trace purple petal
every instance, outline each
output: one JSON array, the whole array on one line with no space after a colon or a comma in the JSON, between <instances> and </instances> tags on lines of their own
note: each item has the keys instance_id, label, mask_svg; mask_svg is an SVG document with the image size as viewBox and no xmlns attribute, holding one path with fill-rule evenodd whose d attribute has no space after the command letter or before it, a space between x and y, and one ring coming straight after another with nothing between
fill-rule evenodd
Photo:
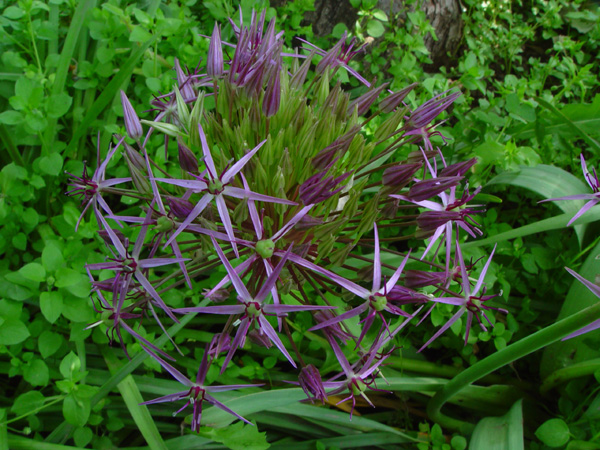
<instances>
[{"instance_id":1,"label":"purple petal","mask_svg":"<svg viewBox=\"0 0 600 450\"><path fill-rule=\"evenodd\" d=\"M396 270L392 276L388 281L385 286L385 292L389 292L396 284L397 283L406 264L409 258L411 251L410 249L409 251L398 268Z\"/></svg>"},{"instance_id":2,"label":"purple petal","mask_svg":"<svg viewBox=\"0 0 600 450\"><path fill-rule=\"evenodd\" d=\"M233 249L236 258L239 258L239 253L235 241L235 237L233 228L229 214L229 211L222 195L216 195L215 198L216 203L218 212L228 237Z\"/></svg>"},{"instance_id":3,"label":"purple petal","mask_svg":"<svg viewBox=\"0 0 600 450\"><path fill-rule=\"evenodd\" d=\"M225 184L229 183L233 178L245 165L254 154L266 143L266 139L261 142L253 149L247 153L239 160L224 173L221 178L221 181Z\"/></svg>"},{"instance_id":4,"label":"purple petal","mask_svg":"<svg viewBox=\"0 0 600 450\"><path fill-rule=\"evenodd\" d=\"M217 175L216 169L211 153L207 143L206 137L203 129L200 123L198 123L198 129L202 147L204 157L204 161L209 172L211 177L215 178Z\"/></svg>"},{"instance_id":5,"label":"purple petal","mask_svg":"<svg viewBox=\"0 0 600 450\"><path fill-rule=\"evenodd\" d=\"M135 273L136 278L144 288L157 303L162 310L173 320L177 323L179 323L178 319L174 316L171 310L164 302L160 296L152 285L139 269Z\"/></svg>"},{"instance_id":6,"label":"purple petal","mask_svg":"<svg viewBox=\"0 0 600 450\"><path fill-rule=\"evenodd\" d=\"M419 353L423 350L432 342L449 328L453 323L457 321L466 310L466 306L462 306L452 318L437 331L418 351Z\"/></svg>"},{"instance_id":7,"label":"purple petal","mask_svg":"<svg viewBox=\"0 0 600 450\"><path fill-rule=\"evenodd\" d=\"M490 265L493 256L497 246L497 244L495 244L493 249L483 269L482 270L478 280L471 294L473 296L475 296L478 292L482 285L483 284L486 273Z\"/></svg>"},{"instance_id":8,"label":"purple petal","mask_svg":"<svg viewBox=\"0 0 600 450\"><path fill-rule=\"evenodd\" d=\"M242 300L246 302L253 301L253 299L239 276L225 256L215 239L211 235L211 239L219 256L225 267L231 281L238 294Z\"/></svg>"},{"instance_id":9,"label":"purple petal","mask_svg":"<svg viewBox=\"0 0 600 450\"><path fill-rule=\"evenodd\" d=\"M569 226L576 220L595 205L600 202L600 198L596 198L587 202L575 215L568 223L567 226Z\"/></svg>"},{"instance_id":10,"label":"purple petal","mask_svg":"<svg viewBox=\"0 0 600 450\"><path fill-rule=\"evenodd\" d=\"M172 394L171 394L164 396L148 401L139 404L142 405L147 405L168 402L172 402L180 400L187 397L188 393L188 391L184 391Z\"/></svg>"},{"instance_id":11,"label":"purple petal","mask_svg":"<svg viewBox=\"0 0 600 450\"><path fill-rule=\"evenodd\" d=\"M275 330L264 316L258 316L258 322L261 328L269 338L277 347L288 360L292 365L295 369L297 367L295 363L285 348L285 347L279 338Z\"/></svg>"},{"instance_id":12,"label":"purple petal","mask_svg":"<svg viewBox=\"0 0 600 450\"><path fill-rule=\"evenodd\" d=\"M253 424L243 417L233 411L222 403L213 398L212 396L205 394L205 399L211 404L221 409L230 414L247 423L248 424L253 425Z\"/></svg>"},{"instance_id":13,"label":"purple petal","mask_svg":"<svg viewBox=\"0 0 600 450\"><path fill-rule=\"evenodd\" d=\"M206 193L200 200L193 209L185 220L175 232L170 237L165 244L163 248L169 246L180 233L184 231L187 226L193 222L202 212L214 197L212 194Z\"/></svg>"},{"instance_id":14,"label":"purple petal","mask_svg":"<svg viewBox=\"0 0 600 450\"><path fill-rule=\"evenodd\" d=\"M381 285L381 265L380 256L379 239L377 227L374 222L374 258L373 277L372 292L379 292Z\"/></svg>"},{"instance_id":15,"label":"purple petal","mask_svg":"<svg viewBox=\"0 0 600 450\"><path fill-rule=\"evenodd\" d=\"M173 309L173 312L180 314L198 313L211 314L227 314L231 315L238 314L243 314L245 310L245 305L215 305L217 306L197 307L190 307Z\"/></svg>"},{"instance_id":16,"label":"purple petal","mask_svg":"<svg viewBox=\"0 0 600 450\"><path fill-rule=\"evenodd\" d=\"M292 205L297 205L297 203L292 201L257 193L240 188L229 186L225 186L222 195L227 195L231 197L242 199L248 198L253 200L267 202L283 204Z\"/></svg>"},{"instance_id":17,"label":"purple petal","mask_svg":"<svg viewBox=\"0 0 600 450\"><path fill-rule=\"evenodd\" d=\"M363 312L368 309L369 305L368 301L364 303L355 308L352 309L333 318L320 323L320 324L314 326L307 331L312 331L320 329L334 324L345 320L355 316L359 315Z\"/></svg>"}]
</instances>

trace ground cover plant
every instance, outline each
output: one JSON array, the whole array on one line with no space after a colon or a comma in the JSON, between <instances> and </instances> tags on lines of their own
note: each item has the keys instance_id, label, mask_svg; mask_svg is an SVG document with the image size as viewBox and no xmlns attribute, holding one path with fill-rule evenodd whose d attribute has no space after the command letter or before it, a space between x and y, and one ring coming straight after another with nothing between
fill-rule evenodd
<instances>
[{"instance_id":1,"label":"ground cover plant","mask_svg":"<svg viewBox=\"0 0 600 450\"><path fill-rule=\"evenodd\" d=\"M589 56L597 47L597 6L561 2L467 4L464 48L456 66L426 74L427 50L418 44L431 29L421 12L409 13L410 26L398 28L391 13L368 1L352 3L360 11L356 29L334 28L335 39L315 39L301 18L312 2L294 2L275 10L260 2L223 3L152 3L137 5L26 1L2 6L3 49L1 134L5 164L1 172L2 259L0 340L4 378L0 439L1 448L278 448L489 448L493 434L500 448L597 448L597 321L597 240L594 236L598 182L595 173L597 142L597 61ZM535 58L518 46L523 40L548 48ZM397 64L377 57L393 43ZM371 51L360 47L367 38L382 39Z\"/></svg>"}]
</instances>

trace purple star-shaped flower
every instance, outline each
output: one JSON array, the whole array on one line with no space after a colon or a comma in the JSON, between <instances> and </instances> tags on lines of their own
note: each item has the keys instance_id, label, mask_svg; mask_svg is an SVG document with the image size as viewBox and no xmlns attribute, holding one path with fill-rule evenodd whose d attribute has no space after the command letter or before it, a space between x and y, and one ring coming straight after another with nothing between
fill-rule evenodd
<instances>
[{"instance_id":1,"label":"purple star-shaped flower","mask_svg":"<svg viewBox=\"0 0 600 450\"><path fill-rule=\"evenodd\" d=\"M200 138L207 170L203 173L207 177L193 175L197 180L185 180L165 178L156 178L156 180L162 182L186 188L194 192L204 192L203 196L177 230L171 236L164 246L168 245L197 218L214 198L219 215L237 257L240 257L234 241L235 237L233 228L224 196L228 196L241 199L249 199L291 205L297 204L291 201L256 193L249 190L236 187L230 185L234 178L251 158L264 144L267 140L264 140L223 173L218 176L202 126L198 124Z\"/></svg>"},{"instance_id":2,"label":"purple star-shaped flower","mask_svg":"<svg viewBox=\"0 0 600 450\"><path fill-rule=\"evenodd\" d=\"M462 296L433 298L432 300L439 303L443 303L460 306L459 310L418 350L420 352L444 332L453 324L466 312L467 316L466 331L464 341L466 346L473 318L475 317L484 331L488 331L478 314L481 314L491 326L494 326L485 313L485 310L497 310L505 313L509 313L504 309L487 306L483 303L501 294L489 295L485 295L485 288L483 288L481 295L477 295L483 286L485 277L495 251L496 245L482 270L478 279L474 287L471 287L463 257L457 240L456 247L461 273Z\"/></svg>"},{"instance_id":3,"label":"purple star-shaped flower","mask_svg":"<svg viewBox=\"0 0 600 450\"><path fill-rule=\"evenodd\" d=\"M109 162L124 140L123 136L118 142L116 146L110 149L104 161L100 164L100 141L98 138L97 159L97 167L91 178L87 176L87 170L84 166L83 174L81 178L69 173L74 178L69 184L75 188L65 193L68 195L82 196L85 206L76 224L75 230L77 230L80 222L91 205L100 225L101 207L107 214L114 215L111 209L102 196L102 192L112 186L133 180L130 177L105 180L105 172Z\"/></svg>"},{"instance_id":4,"label":"purple star-shaped flower","mask_svg":"<svg viewBox=\"0 0 600 450\"><path fill-rule=\"evenodd\" d=\"M381 318L384 325L387 329L387 323L384 318L382 312L384 310L396 315L408 317L411 315L389 302L386 294L391 291L398 281L409 257L410 253L406 256L400 265L389 280L382 286L381 266L379 240L377 227L374 223L375 250L374 251L373 280L372 289L369 290L325 269L318 268L317 271L328 277L334 282L363 299L364 301L361 305L331 319L324 321L313 327L309 331L320 329L342 321L358 315L370 308L370 312L365 319L362 331L356 346L358 346L371 326L374 320L377 315Z\"/></svg>"},{"instance_id":5,"label":"purple star-shaped flower","mask_svg":"<svg viewBox=\"0 0 600 450\"><path fill-rule=\"evenodd\" d=\"M119 283L128 278L135 278L149 295L168 316L175 321L178 322L171 310L163 301L144 273L146 269L170 264L183 262L189 260L182 258L156 258L140 259L140 255L144 242L146 236L149 223L148 218L143 224L136 240L131 255L126 247L106 221L103 216L99 215L102 224L105 229L112 244L117 251L117 255L113 260L109 262L89 264L85 267L92 270L115 270L118 276L115 279L115 283ZM125 296L119 296L119 302L115 311L120 313ZM115 293L119 287L115 285Z\"/></svg>"},{"instance_id":6,"label":"purple star-shaped flower","mask_svg":"<svg viewBox=\"0 0 600 450\"><path fill-rule=\"evenodd\" d=\"M203 307L194 307L175 309L174 312L181 313L200 313L213 314L242 315L237 332L226 357L221 372L222 373L232 358L237 348L243 346L247 333L252 325L257 325L260 331L267 336L291 363L295 368L296 365L272 326L267 319L266 315L285 315L290 312L336 308L331 306L311 305L299 305L265 304L264 301L272 290L290 254L292 245L288 249L255 296L251 295L241 279L225 256L215 239L211 236L215 248L238 294L239 305L222 305Z\"/></svg>"},{"instance_id":7,"label":"purple star-shaped flower","mask_svg":"<svg viewBox=\"0 0 600 450\"><path fill-rule=\"evenodd\" d=\"M210 364L208 360L209 348L205 349L197 374L195 382L189 379L161 358L144 348L150 355L154 359L179 382L189 389L171 394L148 401L142 403L142 405L170 402L187 399L183 407L173 413L174 416L190 405L193 405L193 413L191 425L192 431L198 431L200 426L203 403L205 401L221 409L247 423L252 424L250 422L214 398L208 393L218 392L222 392L236 389L261 386L260 384L256 385L238 385L206 386L205 381L206 375Z\"/></svg>"},{"instance_id":8,"label":"purple star-shaped flower","mask_svg":"<svg viewBox=\"0 0 600 450\"><path fill-rule=\"evenodd\" d=\"M575 215L566 225L569 226L591 208L600 202L600 182L594 167L591 174L587 167L583 154L580 155L582 171L587 182L593 192L592 194L579 194L556 198L542 200L539 203L551 201L574 200L589 200Z\"/></svg>"}]
</instances>

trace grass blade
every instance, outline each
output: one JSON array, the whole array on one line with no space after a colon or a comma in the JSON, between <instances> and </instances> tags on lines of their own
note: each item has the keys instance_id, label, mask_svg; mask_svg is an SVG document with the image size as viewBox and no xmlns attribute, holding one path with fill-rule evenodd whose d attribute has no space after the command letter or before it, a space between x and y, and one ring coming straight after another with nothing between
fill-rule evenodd
<instances>
[{"instance_id":1,"label":"grass blade","mask_svg":"<svg viewBox=\"0 0 600 450\"><path fill-rule=\"evenodd\" d=\"M79 140L88 130L94 121L98 118L101 113L116 97L122 85L131 75L138 62L148 47L155 41L156 37L153 37L135 49L116 75L112 79L94 102L83 119L81 123L73 135L69 144L66 150L66 155L72 155L76 149Z\"/></svg>"},{"instance_id":2,"label":"grass blade","mask_svg":"<svg viewBox=\"0 0 600 450\"><path fill-rule=\"evenodd\" d=\"M131 374L127 375L117 386L126 405L131 415L141 434L148 444L150 450L167 450L167 446L163 441L152 417L146 405L141 405L144 400ZM110 349L103 349L102 353L111 373L114 373L118 371L120 363L114 354L110 352Z\"/></svg>"}]
</instances>

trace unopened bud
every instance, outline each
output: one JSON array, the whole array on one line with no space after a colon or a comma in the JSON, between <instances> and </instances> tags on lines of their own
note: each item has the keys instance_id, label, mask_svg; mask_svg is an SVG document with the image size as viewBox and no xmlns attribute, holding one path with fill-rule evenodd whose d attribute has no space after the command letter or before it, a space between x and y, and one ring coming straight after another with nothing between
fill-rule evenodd
<instances>
[{"instance_id":1,"label":"unopened bud","mask_svg":"<svg viewBox=\"0 0 600 450\"><path fill-rule=\"evenodd\" d=\"M416 183L410 187L408 194L409 198L414 201L421 201L426 200L445 191L446 190L458 185L463 178L462 176L456 176L454 177L440 177L424 180Z\"/></svg>"},{"instance_id":2,"label":"unopened bud","mask_svg":"<svg viewBox=\"0 0 600 450\"><path fill-rule=\"evenodd\" d=\"M171 212L175 217L179 219L183 219L187 218L192 211L194 207L192 203L187 200L175 197L167 197L167 199Z\"/></svg>"},{"instance_id":3,"label":"unopened bud","mask_svg":"<svg viewBox=\"0 0 600 450\"><path fill-rule=\"evenodd\" d=\"M409 93L416 87L418 83L414 83L397 92L391 94L381 101L379 105L380 110L384 113L388 113L391 112L398 107Z\"/></svg>"},{"instance_id":4,"label":"unopened bud","mask_svg":"<svg viewBox=\"0 0 600 450\"><path fill-rule=\"evenodd\" d=\"M198 166L198 161L192 151L179 140L178 141L178 152L180 167L186 172L197 174L199 169Z\"/></svg>"},{"instance_id":5,"label":"unopened bud","mask_svg":"<svg viewBox=\"0 0 600 450\"><path fill-rule=\"evenodd\" d=\"M127 133L129 137L135 140L139 140L143 134L142 126L140 120L137 115L128 98L123 90L120 91L122 104L124 115L125 125Z\"/></svg>"},{"instance_id":6,"label":"unopened bud","mask_svg":"<svg viewBox=\"0 0 600 450\"><path fill-rule=\"evenodd\" d=\"M442 169L439 175L443 177L458 176L464 176L468 172L471 167L477 163L477 158L472 158L472 159L453 164Z\"/></svg>"},{"instance_id":7,"label":"unopened bud","mask_svg":"<svg viewBox=\"0 0 600 450\"><path fill-rule=\"evenodd\" d=\"M224 72L224 64L222 47L220 27L215 23L210 41L207 58L207 64L206 71L209 76L214 79L222 76Z\"/></svg>"}]
</instances>

